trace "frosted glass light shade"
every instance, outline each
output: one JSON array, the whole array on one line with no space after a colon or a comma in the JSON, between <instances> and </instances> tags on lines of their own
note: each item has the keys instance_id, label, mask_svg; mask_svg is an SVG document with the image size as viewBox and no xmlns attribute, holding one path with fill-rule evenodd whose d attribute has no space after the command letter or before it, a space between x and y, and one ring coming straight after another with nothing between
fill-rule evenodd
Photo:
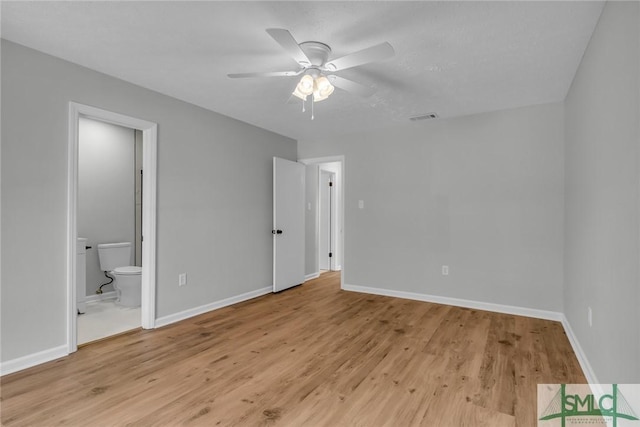
<instances>
[{"instance_id":1,"label":"frosted glass light shade","mask_svg":"<svg viewBox=\"0 0 640 427\"><path fill-rule=\"evenodd\" d=\"M307 74L302 77L296 88L297 91L304 95L309 95L313 93L314 87L314 81L312 76Z\"/></svg>"},{"instance_id":2,"label":"frosted glass light shade","mask_svg":"<svg viewBox=\"0 0 640 427\"><path fill-rule=\"evenodd\" d=\"M334 87L325 76L318 77L315 82L318 94L324 99L333 93Z\"/></svg>"}]
</instances>

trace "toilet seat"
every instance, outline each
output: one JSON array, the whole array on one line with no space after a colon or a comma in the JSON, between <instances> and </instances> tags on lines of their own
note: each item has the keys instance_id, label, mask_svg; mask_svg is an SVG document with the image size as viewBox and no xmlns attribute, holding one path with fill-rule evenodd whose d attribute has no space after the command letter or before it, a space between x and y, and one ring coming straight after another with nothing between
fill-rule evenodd
<instances>
[{"instance_id":1,"label":"toilet seat","mask_svg":"<svg viewBox=\"0 0 640 427\"><path fill-rule=\"evenodd\" d=\"M125 266L121 267L118 267L112 271L114 274L125 275L140 275L142 271L142 267L136 266Z\"/></svg>"}]
</instances>

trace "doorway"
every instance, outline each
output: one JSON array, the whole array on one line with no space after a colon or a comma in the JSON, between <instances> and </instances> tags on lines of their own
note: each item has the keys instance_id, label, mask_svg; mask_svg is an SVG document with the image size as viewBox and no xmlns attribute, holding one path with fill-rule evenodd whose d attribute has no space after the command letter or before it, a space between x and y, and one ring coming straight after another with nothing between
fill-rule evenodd
<instances>
[{"instance_id":1,"label":"doorway","mask_svg":"<svg viewBox=\"0 0 640 427\"><path fill-rule=\"evenodd\" d=\"M347 263L344 252L345 212L344 190L345 186L345 156L336 156L300 159L299 162L306 165L307 171L306 201L307 217L305 228L306 252L306 267L305 276L307 281L317 277L324 271L341 271L340 277L341 287L344 287L344 277L346 273ZM331 179L333 184L323 197L323 188L328 188L328 181L326 187L322 184L323 176L327 180ZM321 198L326 198L324 204ZM322 226L321 221L327 225Z\"/></svg>"},{"instance_id":2,"label":"doorway","mask_svg":"<svg viewBox=\"0 0 640 427\"><path fill-rule=\"evenodd\" d=\"M336 204L335 195L336 173L322 168L322 165L319 169L319 202L318 206L319 218L319 228L318 232L319 238L319 249L318 251L319 259L318 263L320 272L327 271L336 271L335 256L334 258L336 235L335 237L336 219L337 216L335 211Z\"/></svg>"},{"instance_id":3,"label":"doorway","mask_svg":"<svg viewBox=\"0 0 640 427\"><path fill-rule=\"evenodd\" d=\"M155 279L156 251L155 247L156 235L156 164L157 142L157 124L89 106L71 102L69 109L68 215L67 310L68 315L67 334L68 349L70 353L77 350L78 336L77 320L78 312L78 293L83 294L78 286L83 274L78 262L78 252L82 243L78 241L78 229L79 162L80 121L86 118L102 123L127 128L132 131L136 130L140 132L142 143L142 168L146 174L141 184L141 243L140 247L142 268L141 283L141 301L139 323L145 330L155 327ZM132 241L132 250L135 254L135 246Z\"/></svg>"},{"instance_id":4,"label":"doorway","mask_svg":"<svg viewBox=\"0 0 640 427\"><path fill-rule=\"evenodd\" d=\"M76 285L78 301L77 336L78 346L141 327L140 305L141 299L141 259L137 250L141 247L141 213L142 131L80 116L79 122L77 227L79 239L78 271ZM101 255L101 245L118 243L119 248L109 249L110 253L116 252L121 260L107 268ZM136 272L125 279L129 284L124 295L118 293L117 285L122 283L112 270L123 267Z\"/></svg>"}]
</instances>

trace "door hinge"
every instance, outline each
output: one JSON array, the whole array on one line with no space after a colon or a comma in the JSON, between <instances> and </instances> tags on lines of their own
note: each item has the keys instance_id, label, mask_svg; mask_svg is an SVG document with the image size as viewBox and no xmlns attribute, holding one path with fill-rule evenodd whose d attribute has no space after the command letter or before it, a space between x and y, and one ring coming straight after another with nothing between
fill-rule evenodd
<instances>
[{"instance_id":1,"label":"door hinge","mask_svg":"<svg viewBox=\"0 0 640 427\"><path fill-rule=\"evenodd\" d=\"M329 182L329 186L332 187L333 185L333 183L331 182Z\"/></svg>"},{"instance_id":2,"label":"door hinge","mask_svg":"<svg viewBox=\"0 0 640 427\"><path fill-rule=\"evenodd\" d=\"M330 251L329 255L330 259L332 257L332 253Z\"/></svg>"}]
</instances>

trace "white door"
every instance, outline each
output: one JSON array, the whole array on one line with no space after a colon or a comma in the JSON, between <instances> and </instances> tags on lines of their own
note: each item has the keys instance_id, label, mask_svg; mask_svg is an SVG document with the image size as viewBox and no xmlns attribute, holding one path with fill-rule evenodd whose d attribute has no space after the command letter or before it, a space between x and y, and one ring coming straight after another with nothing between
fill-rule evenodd
<instances>
[{"instance_id":1,"label":"white door","mask_svg":"<svg viewBox=\"0 0 640 427\"><path fill-rule=\"evenodd\" d=\"M274 157L273 166L273 197L274 201L273 228L273 292L278 292L304 282L305 246L304 235L304 214L305 168L303 164L279 158Z\"/></svg>"}]
</instances>

